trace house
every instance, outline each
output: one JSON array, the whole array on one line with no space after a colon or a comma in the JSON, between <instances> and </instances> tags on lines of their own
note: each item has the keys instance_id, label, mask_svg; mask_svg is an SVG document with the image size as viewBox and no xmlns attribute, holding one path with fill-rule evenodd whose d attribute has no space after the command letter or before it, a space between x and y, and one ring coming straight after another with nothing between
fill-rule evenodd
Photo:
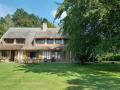
<instances>
[{"instance_id":1,"label":"house","mask_svg":"<svg viewBox=\"0 0 120 90\"><path fill-rule=\"evenodd\" d=\"M46 23L43 23L43 28L9 28L7 32L1 37L0 42L0 59L4 60L17 62L20 63L44 62L69 62L70 54L66 51L65 50L65 43L67 39L67 38L60 33L58 28L48 28Z\"/></svg>"}]
</instances>

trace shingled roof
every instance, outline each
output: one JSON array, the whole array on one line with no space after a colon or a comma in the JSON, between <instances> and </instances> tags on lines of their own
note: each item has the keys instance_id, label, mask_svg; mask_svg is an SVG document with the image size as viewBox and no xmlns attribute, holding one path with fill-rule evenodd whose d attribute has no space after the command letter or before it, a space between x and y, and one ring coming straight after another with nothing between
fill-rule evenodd
<instances>
[{"instance_id":1,"label":"shingled roof","mask_svg":"<svg viewBox=\"0 0 120 90\"><path fill-rule=\"evenodd\" d=\"M60 31L56 28L49 28L45 31L38 31L35 36L35 38L65 38L61 35L62 34L58 32Z\"/></svg>"},{"instance_id":2,"label":"shingled roof","mask_svg":"<svg viewBox=\"0 0 120 90\"><path fill-rule=\"evenodd\" d=\"M22 49L23 45L4 45L0 44L0 50L18 50Z\"/></svg>"},{"instance_id":3,"label":"shingled roof","mask_svg":"<svg viewBox=\"0 0 120 90\"><path fill-rule=\"evenodd\" d=\"M7 49L9 50L11 46L11 49L42 49L42 47L39 47L39 48L32 45L33 40L36 38L65 38L59 33L59 29L57 28L43 28L45 27L41 28L21 28L11 27L13 28L9 28L7 32L5 33L1 39L0 44L0 50L7 50ZM26 40L24 45L21 46L17 45L19 46L14 45L10 46L6 45L8 46L4 45L3 39L4 39L6 38L16 38L14 39L19 38L24 38ZM52 47L48 47L46 48L50 48Z\"/></svg>"},{"instance_id":4,"label":"shingled roof","mask_svg":"<svg viewBox=\"0 0 120 90\"><path fill-rule=\"evenodd\" d=\"M27 38L27 37L30 33L37 32L43 31L40 29L42 28L18 28L12 27L14 28L9 28L7 32L6 33L3 38ZM33 35L32 37L34 37Z\"/></svg>"}]
</instances>

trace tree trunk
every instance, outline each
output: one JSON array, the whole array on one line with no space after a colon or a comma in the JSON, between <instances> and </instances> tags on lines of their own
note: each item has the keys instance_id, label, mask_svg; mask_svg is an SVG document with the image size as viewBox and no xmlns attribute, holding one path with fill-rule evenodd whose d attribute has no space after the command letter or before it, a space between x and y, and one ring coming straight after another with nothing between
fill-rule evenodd
<instances>
[{"instance_id":1,"label":"tree trunk","mask_svg":"<svg viewBox=\"0 0 120 90\"><path fill-rule=\"evenodd\" d=\"M84 64L84 60L82 58L81 60L81 65L83 65Z\"/></svg>"}]
</instances>

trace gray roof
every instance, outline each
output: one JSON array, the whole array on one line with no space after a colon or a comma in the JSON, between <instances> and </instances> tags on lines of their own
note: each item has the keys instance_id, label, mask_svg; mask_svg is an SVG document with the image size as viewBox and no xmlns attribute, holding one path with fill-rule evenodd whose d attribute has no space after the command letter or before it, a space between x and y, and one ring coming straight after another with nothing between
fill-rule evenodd
<instances>
[{"instance_id":1,"label":"gray roof","mask_svg":"<svg viewBox=\"0 0 120 90\"><path fill-rule=\"evenodd\" d=\"M10 28L3 37L4 38L27 38L30 34L34 33L35 34L30 37L37 38L62 38L62 36L59 32L59 29L55 28L49 28L45 31L44 31L40 28Z\"/></svg>"},{"instance_id":2,"label":"gray roof","mask_svg":"<svg viewBox=\"0 0 120 90\"><path fill-rule=\"evenodd\" d=\"M4 44L5 43L1 41L5 38L25 38L26 41L24 45L22 46L16 46L16 49L23 49L21 48L25 49L29 48L27 49L35 48L35 46L33 47L32 43L35 38L65 38L59 33L59 29L57 28L48 28L47 30L43 30L40 28L9 28L8 30L3 36L0 41L1 45L0 43L0 50L9 48L10 50L9 45L5 46ZM14 48L15 45L12 46L14 47L10 46L10 47Z\"/></svg>"},{"instance_id":3,"label":"gray roof","mask_svg":"<svg viewBox=\"0 0 120 90\"><path fill-rule=\"evenodd\" d=\"M18 50L22 49L23 46L21 45L4 45L0 44L0 50Z\"/></svg>"},{"instance_id":4,"label":"gray roof","mask_svg":"<svg viewBox=\"0 0 120 90\"><path fill-rule=\"evenodd\" d=\"M53 28L49 29L45 31L37 32L35 36L35 38L65 38L60 34L58 29L53 29L55 28L51 29Z\"/></svg>"},{"instance_id":5,"label":"gray roof","mask_svg":"<svg viewBox=\"0 0 120 90\"><path fill-rule=\"evenodd\" d=\"M42 31L41 28L12 28L8 29L8 30L4 36L3 38L27 38L27 36L31 33L35 32L39 32ZM32 35L32 37L33 37L33 36Z\"/></svg>"}]
</instances>

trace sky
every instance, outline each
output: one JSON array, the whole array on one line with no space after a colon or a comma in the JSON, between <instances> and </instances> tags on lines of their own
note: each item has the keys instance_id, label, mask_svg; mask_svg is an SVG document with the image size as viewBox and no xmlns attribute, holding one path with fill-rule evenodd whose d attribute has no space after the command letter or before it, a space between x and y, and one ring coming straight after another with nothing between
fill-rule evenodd
<instances>
[{"instance_id":1,"label":"sky","mask_svg":"<svg viewBox=\"0 0 120 90\"><path fill-rule=\"evenodd\" d=\"M0 0L0 17L3 17L9 13L9 14L13 14L16 10L18 8L22 8L29 13L33 13L38 16L43 18L47 18L49 21L53 22L55 14L57 10L58 6L55 2L63 3L62 2L64 1L62 0ZM66 13L64 12L59 20L56 20L55 22L56 26L58 24L60 19L63 19L66 15Z\"/></svg>"}]
</instances>

